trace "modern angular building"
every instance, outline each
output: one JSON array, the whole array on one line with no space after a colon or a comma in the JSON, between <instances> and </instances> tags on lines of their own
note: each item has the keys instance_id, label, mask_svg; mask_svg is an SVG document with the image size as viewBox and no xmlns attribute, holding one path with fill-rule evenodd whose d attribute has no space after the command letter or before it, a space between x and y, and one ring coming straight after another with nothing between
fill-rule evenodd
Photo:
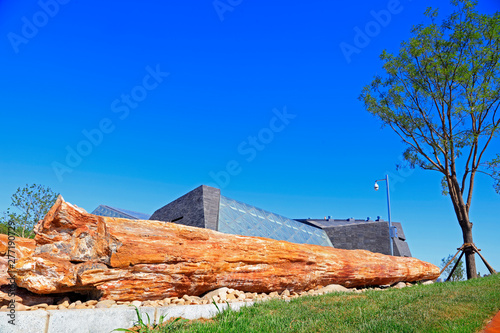
<instances>
[{"instance_id":1,"label":"modern angular building","mask_svg":"<svg viewBox=\"0 0 500 333\"><path fill-rule=\"evenodd\" d=\"M95 209L93 214L107 216L137 219L146 219L164 221L213 230L225 233L241 235L262 237L298 243L311 244L334 247L344 249L362 249L390 255L389 230L388 222L377 218L377 221L348 219L300 219L294 220L247 204L221 195L220 190L206 185L202 185L154 212L151 216L144 214L102 205ZM393 240L394 256L411 256L401 223L394 222L394 226L397 230L397 234Z\"/></svg>"},{"instance_id":2,"label":"modern angular building","mask_svg":"<svg viewBox=\"0 0 500 333\"><path fill-rule=\"evenodd\" d=\"M390 254L389 231L389 226L388 222L381 219L374 220L344 219L329 219L298 219L300 222L312 224L324 230L335 247L345 249L362 249L385 254ZM401 223L397 222L390 223L398 230L392 240L393 244L393 252L394 256L412 257Z\"/></svg>"},{"instance_id":3,"label":"modern angular building","mask_svg":"<svg viewBox=\"0 0 500 333\"><path fill-rule=\"evenodd\" d=\"M179 198L154 212L150 219L177 223L195 227L206 228L217 231L232 234L263 237L297 243L314 244L324 246L332 246L331 242L324 230L313 225L302 223L262 209L222 196L219 189L203 185Z\"/></svg>"}]
</instances>

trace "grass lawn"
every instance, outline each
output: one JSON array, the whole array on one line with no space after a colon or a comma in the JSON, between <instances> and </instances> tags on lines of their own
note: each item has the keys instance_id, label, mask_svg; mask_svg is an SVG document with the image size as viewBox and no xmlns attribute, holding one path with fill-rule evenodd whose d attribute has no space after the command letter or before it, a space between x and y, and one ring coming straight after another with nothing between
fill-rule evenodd
<instances>
[{"instance_id":1,"label":"grass lawn","mask_svg":"<svg viewBox=\"0 0 500 333\"><path fill-rule=\"evenodd\" d=\"M165 327L152 330L144 328L137 332L311 332L479 332L496 312L500 311L500 274L492 276L463 282L438 283L431 285L420 285L397 290L369 291L362 294L342 293L297 298L289 302L274 300L257 304L251 307L242 308L239 312L227 311L210 320L185 322L178 321L169 323Z\"/></svg>"}]
</instances>

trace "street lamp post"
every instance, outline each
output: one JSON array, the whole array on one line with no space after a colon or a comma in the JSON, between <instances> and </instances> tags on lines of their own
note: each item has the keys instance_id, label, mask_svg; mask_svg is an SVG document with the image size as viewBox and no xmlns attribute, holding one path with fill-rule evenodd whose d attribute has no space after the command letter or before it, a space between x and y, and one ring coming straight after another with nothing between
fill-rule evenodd
<instances>
[{"instance_id":1,"label":"street lamp post","mask_svg":"<svg viewBox=\"0 0 500 333\"><path fill-rule=\"evenodd\" d=\"M393 250L393 228L391 222L391 208L390 204L389 183L389 178L387 174L385 178L386 179L380 179L375 181L375 183L374 188L377 192L379 188L378 181L386 181L387 199L388 212L389 232L390 253L392 257L394 255Z\"/></svg>"}]
</instances>

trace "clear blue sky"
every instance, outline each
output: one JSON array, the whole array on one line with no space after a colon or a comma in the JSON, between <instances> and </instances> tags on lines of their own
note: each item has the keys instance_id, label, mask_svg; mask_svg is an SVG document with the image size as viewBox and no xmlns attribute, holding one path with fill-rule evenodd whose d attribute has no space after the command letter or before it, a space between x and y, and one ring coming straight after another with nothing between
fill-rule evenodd
<instances>
[{"instance_id":1,"label":"clear blue sky","mask_svg":"<svg viewBox=\"0 0 500 333\"><path fill-rule=\"evenodd\" d=\"M413 256L436 264L462 244L462 236L449 199L441 195L440 176L429 171L415 170L396 171L395 166L404 147L396 135L367 113L358 98L362 88L378 73L382 73L378 56L382 50L397 51L401 41L407 39L412 25L425 22L423 12L430 2L413 0L335 2L331 1L263 1L255 0L114 2L65 0L19 1L5 0L0 2L0 62L2 69L0 80L0 101L2 117L0 172L0 210L6 209L15 190L27 183L44 184L59 192L69 201L90 211L102 204L149 213L201 184L218 184L226 196L293 218L321 218L328 215L338 218L387 218L385 184L378 193L373 190L374 180L390 174L393 221L402 221ZM500 271L499 216L500 199L487 176L478 175L471 213L475 241L494 267ZM487 14L500 10L498 0L479 0L478 10ZM445 14L451 9L448 1L440 0L431 2ZM498 139L490 148L490 152L499 152L500 144ZM361 39L356 31L367 29L370 35ZM484 266L478 264L479 272L486 273Z\"/></svg>"}]
</instances>

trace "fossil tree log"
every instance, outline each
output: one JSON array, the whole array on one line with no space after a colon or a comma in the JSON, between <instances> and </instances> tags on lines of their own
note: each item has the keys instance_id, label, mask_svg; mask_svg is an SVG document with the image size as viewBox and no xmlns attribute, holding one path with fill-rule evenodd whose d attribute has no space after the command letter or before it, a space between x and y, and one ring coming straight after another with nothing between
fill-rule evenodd
<instances>
[{"instance_id":1,"label":"fossil tree log","mask_svg":"<svg viewBox=\"0 0 500 333\"><path fill-rule=\"evenodd\" d=\"M437 279L439 275L438 267L414 258L393 257L362 250L345 250L306 244L298 244L264 238L232 235L204 229L157 221L147 221L105 217L89 214L59 197L47 215L36 226L36 248L33 255L22 258L11 273L15 278L17 284L35 293L44 294L70 292L88 293L95 297L125 301L136 300L154 300L172 296L197 295L222 287L228 287L248 292L301 291L331 284L340 284L347 287L358 287Z\"/></svg>"},{"instance_id":2,"label":"fossil tree log","mask_svg":"<svg viewBox=\"0 0 500 333\"><path fill-rule=\"evenodd\" d=\"M13 264L18 260L24 257L32 255L36 246L36 242L32 239L13 237L9 241L9 236L4 234L0 234L0 306L7 305L13 300L17 303L21 303L25 305L31 305L43 303L52 304L55 298L54 295L39 295L31 292L23 288L18 288L12 285L12 280L8 273L9 266Z\"/></svg>"},{"instance_id":3,"label":"fossil tree log","mask_svg":"<svg viewBox=\"0 0 500 333\"><path fill-rule=\"evenodd\" d=\"M9 242L9 236L5 234L0 234L0 286L9 284L10 275L8 275L9 259L11 264L15 263L15 261L23 257L28 256L32 254L35 248L36 244L33 239L19 238L11 236L11 240Z\"/></svg>"}]
</instances>

